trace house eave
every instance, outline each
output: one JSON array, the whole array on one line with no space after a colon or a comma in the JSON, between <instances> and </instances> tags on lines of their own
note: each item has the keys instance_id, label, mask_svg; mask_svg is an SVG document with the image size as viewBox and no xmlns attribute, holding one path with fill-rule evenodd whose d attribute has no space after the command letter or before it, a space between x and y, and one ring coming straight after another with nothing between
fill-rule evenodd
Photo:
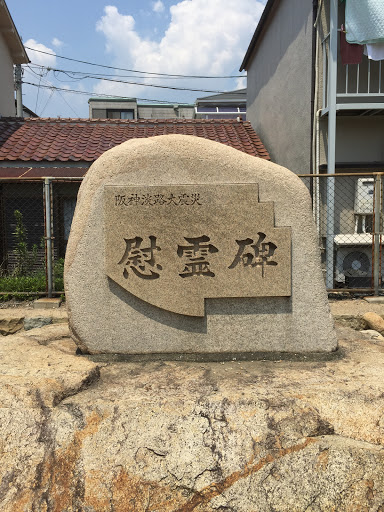
<instances>
[{"instance_id":1,"label":"house eave","mask_svg":"<svg viewBox=\"0 0 384 512\"><path fill-rule=\"evenodd\" d=\"M4 39L8 47L14 64L25 64L30 62L30 61L12 18L6 4L4 0L0 0L0 33Z\"/></svg>"},{"instance_id":2,"label":"house eave","mask_svg":"<svg viewBox=\"0 0 384 512\"><path fill-rule=\"evenodd\" d=\"M268 19L272 9L274 5L278 3L279 0L268 0L255 31L247 50L242 63L240 67L239 71L247 70L250 58L257 44L263 30L264 26Z\"/></svg>"}]
</instances>

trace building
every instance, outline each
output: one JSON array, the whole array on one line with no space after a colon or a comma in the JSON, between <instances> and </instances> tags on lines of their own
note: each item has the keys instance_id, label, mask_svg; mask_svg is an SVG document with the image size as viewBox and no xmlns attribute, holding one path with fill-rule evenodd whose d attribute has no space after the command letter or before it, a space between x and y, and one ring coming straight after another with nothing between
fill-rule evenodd
<instances>
[{"instance_id":1,"label":"building","mask_svg":"<svg viewBox=\"0 0 384 512\"><path fill-rule=\"evenodd\" d=\"M246 120L246 110L247 92L246 88L199 98L197 98L195 104L167 104L143 102L139 102L134 98L90 98L88 102L89 104L89 115L90 119L155 119L234 119L241 118L242 122Z\"/></svg>"},{"instance_id":2,"label":"building","mask_svg":"<svg viewBox=\"0 0 384 512\"><path fill-rule=\"evenodd\" d=\"M370 287L372 274L376 272L375 291L380 277L378 236L375 240L376 259L372 254L374 176L368 178L361 173L384 171L384 85L382 63L363 54L363 43L351 45L345 41L352 36L354 26L362 21L367 29L384 42L384 9L377 4L350 0L342 3L337 0L268 0L240 68L248 71L247 96L248 119L267 147L273 161L285 166L298 174L328 175L350 173L356 176L334 179L319 179L307 180L313 194L314 212L323 251L327 288L347 285Z\"/></svg>"},{"instance_id":3,"label":"building","mask_svg":"<svg viewBox=\"0 0 384 512\"><path fill-rule=\"evenodd\" d=\"M127 119L131 120L146 119L194 119L194 104L167 104L139 102L134 98L90 98L88 102L89 104L89 115L90 119Z\"/></svg>"},{"instance_id":4,"label":"building","mask_svg":"<svg viewBox=\"0 0 384 512\"><path fill-rule=\"evenodd\" d=\"M117 145L134 138L143 138L168 134L181 134L201 137L220 142L253 156L269 160L269 156L261 141L248 122L240 122L233 120L197 120L177 119L162 121L154 120L80 119L4 118L0 120L0 271L12 270L12 259L15 249L14 233L16 225L15 210L21 211L28 235L27 246L30 251L34 244L42 255L44 251L44 241L47 237L45 220L47 216L43 199L49 191L55 252L55 258L64 257L77 197L77 193L82 179L91 165L101 154Z\"/></svg>"},{"instance_id":5,"label":"building","mask_svg":"<svg viewBox=\"0 0 384 512\"><path fill-rule=\"evenodd\" d=\"M8 9L4 0L0 2L0 117L16 115L15 101L14 72L14 65L24 64L30 62Z\"/></svg>"},{"instance_id":6,"label":"building","mask_svg":"<svg viewBox=\"0 0 384 512\"><path fill-rule=\"evenodd\" d=\"M196 99L195 106L195 117L199 119L234 119L241 118L244 122L246 119L247 89L245 88L227 92L199 98Z\"/></svg>"}]
</instances>

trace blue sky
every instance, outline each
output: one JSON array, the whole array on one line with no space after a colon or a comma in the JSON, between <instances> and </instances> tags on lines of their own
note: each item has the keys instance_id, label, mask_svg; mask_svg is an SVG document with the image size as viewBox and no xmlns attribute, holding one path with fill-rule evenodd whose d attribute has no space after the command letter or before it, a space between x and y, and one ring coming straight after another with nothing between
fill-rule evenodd
<instances>
[{"instance_id":1,"label":"blue sky","mask_svg":"<svg viewBox=\"0 0 384 512\"><path fill-rule=\"evenodd\" d=\"M46 117L88 117L88 97L106 94L164 101L193 103L197 97L208 96L210 92L184 91L150 87L156 85L217 91L230 90L246 86L244 78L221 79L187 78L172 79L147 74L101 68L61 59L60 55L80 60L143 72L185 75L220 76L239 75L238 69L264 7L265 0L118 0L109 2L105 0L67 0L63 2L56 0L7 0L7 4L19 33L25 45L52 54L48 55L27 49L32 64L24 70L24 82L33 82L35 86L23 84L23 103L39 115ZM108 74L109 81L81 77L72 73L67 74L51 69L81 72L85 74ZM92 94L77 94L49 89L53 86ZM131 81L135 84L124 84L111 80Z\"/></svg>"}]
</instances>

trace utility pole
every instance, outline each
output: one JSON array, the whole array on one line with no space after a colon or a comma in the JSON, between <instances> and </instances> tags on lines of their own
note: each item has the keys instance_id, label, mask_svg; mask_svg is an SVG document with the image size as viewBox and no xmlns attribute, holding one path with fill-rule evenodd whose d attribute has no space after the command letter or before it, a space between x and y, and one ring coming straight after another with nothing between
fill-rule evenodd
<instances>
[{"instance_id":1,"label":"utility pole","mask_svg":"<svg viewBox=\"0 0 384 512\"><path fill-rule=\"evenodd\" d=\"M15 79L16 101L16 116L19 117L23 117L22 93L22 69L21 64L16 64L15 67L15 71L14 75Z\"/></svg>"}]
</instances>

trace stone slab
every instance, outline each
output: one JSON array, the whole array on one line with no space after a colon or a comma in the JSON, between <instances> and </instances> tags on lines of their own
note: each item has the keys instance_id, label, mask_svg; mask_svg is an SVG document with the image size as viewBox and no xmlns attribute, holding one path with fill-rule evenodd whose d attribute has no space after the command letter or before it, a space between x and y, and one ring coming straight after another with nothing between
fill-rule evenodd
<instances>
[{"instance_id":1,"label":"stone slab","mask_svg":"<svg viewBox=\"0 0 384 512\"><path fill-rule=\"evenodd\" d=\"M24 318L23 324L24 326L24 330L30 330L35 328L39 328L52 323L52 318L49 316L36 316L38 317L34 317Z\"/></svg>"},{"instance_id":2,"label":"stone slab","mask_svg":"<svg viewBox=\"0 0 384 512\"><path fill-rule=\"evenodd\" d=\"M0 334L4 336L8 335L13 334L22 329L23 329L23 318L19 316L11 316L5 315L0 317Z\"/></svg>"},{"instance_id":3,"label":"stone slab","mask_svg":"<svg viewBox=\"0 0 384 512\"><path fill-rule=\"evenodd\" d=\"M220 353L278 351L283 352L328 352L336 349L337 343L321 270L317 236L312 217L310 196L304 184L296 175L284 168L211 141L196 137L169 135L129 141L105 153L93 164L81 186L67 250L65 266L65 286L70 329L73 337L83 351L91 353L125 353L134 354L169 353ZM291 239L291 284L290 295L285 295L205 298L204 316L179 314L154 305L126 289L108 276L105 244L108 222L104 207L107 187L133 188L194 186L201 187L249 184L250 190L258 190L258 194L246 194L243 204L244 211L254 211L252 203L272 205L274 223L273 228L285 233L289 230ZM180 296L175 293L174 299L167 290L167 299L162 305L177 305ZM207 220L203 228L216 229L217 220L212 209L213 216ZM141 235L135 231L128 231L126 238L131 239ZM252 234L246 235L255 241L258 231L256 223ZM173 222L176 226L179 220L175 214ZM136 226L134 214L131 226ZM208 278L199 276L200 282ZM156 235L148 232L145 236ZM120 245L118 252L125 248Z\"/></svg>"},{"instance_id":4,"label":"stone slab","mask_svg":"<svg viewBox=\"0 0 384 512\"><path fill-rule=\"evenodd\" d=\"M175 313L194 316L205 316L204 299L209 298L291 296L291 228L274 228L274 216L273 203L258 203L258 184L242 184L186 185L152 187L134 186L105 186L104 216L106 224L105 250L106 272L111 279L137 297L151 304Z\"/></svg>"},{"instance_id":5,"label":"stone slab","mask_svg":"<svg viewBox=\"0 0 384 512\"><path fill-rule=\"evenodd\" d=\"M384 304L384 297L382 296L376 296L372 297L365 297L364 300L369 303L376 304Z\"/></svg>"},{"instance_id":6,"label":"stone slab","mask_svg":"<svg viewBox=\"0 0 384 512\"><path fill-rule=\"evenodd\" d=\"M61 298L41 298L36 300L35 300L33 304L34 308L39 309L50 309L59 308L62 301Z\"/></svg>"}]
</instances>

